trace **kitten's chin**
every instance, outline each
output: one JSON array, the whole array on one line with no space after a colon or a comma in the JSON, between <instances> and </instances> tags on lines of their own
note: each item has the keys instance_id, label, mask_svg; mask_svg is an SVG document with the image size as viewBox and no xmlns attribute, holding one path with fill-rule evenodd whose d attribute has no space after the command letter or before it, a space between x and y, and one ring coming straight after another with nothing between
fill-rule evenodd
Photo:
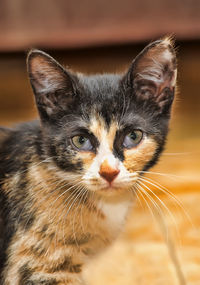
<instances>
[{"instance_id":1,"label":"kitten's chin","mask_svg":"<svg viewBox=\"0 0 200 285\"><path fill-rule=\"evenodd\" d=\"M125 195L127 193L131 193L131 189L130 185L128 188L128 186L124 187L112 186L107 185L109 186L101 187L97 187L90 189L91 192L95 192L97 195L107 197L112 197L116 196Z\"/></svg>"}]
</instances>

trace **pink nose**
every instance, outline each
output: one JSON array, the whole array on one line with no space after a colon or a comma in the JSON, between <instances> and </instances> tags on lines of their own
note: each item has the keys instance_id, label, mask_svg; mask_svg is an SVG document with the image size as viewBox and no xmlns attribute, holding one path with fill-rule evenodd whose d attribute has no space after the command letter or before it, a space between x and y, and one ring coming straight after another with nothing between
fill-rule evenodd
<instances>
[{"instance_id":1,"label":"pink nose","mask_svg":"<svg viewBox=\"0 0 200 285\"><path fill-rule=\"evenodd\" d=\"M101 177L108 181L110 183L116 178L120 171L119 169L113 168L108 164L107 160L106 160L101 164L99 173Z\"/></svg>"}]
</instances>

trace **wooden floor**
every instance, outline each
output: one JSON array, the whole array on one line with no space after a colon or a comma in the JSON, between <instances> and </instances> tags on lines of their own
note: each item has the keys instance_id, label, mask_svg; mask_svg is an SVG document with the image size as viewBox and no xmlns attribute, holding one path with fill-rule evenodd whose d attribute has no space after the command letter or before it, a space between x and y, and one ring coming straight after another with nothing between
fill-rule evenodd
<instances>
[{"instance_id":1,"label":"wooden floor","mask_svg":"<svg viewBox=\"0 0 200 285\"><path fill-rule=\"evenodd\" d=\"M105 284L110 285L125 284L129 285L140 284L160 284L164 285L183 284L200 284L200 148L200 42L178 43L178 63L179 67L178 80L178 93L171 123L171 130L166 149L158 165L152 169L153 173L148 177L161 185L153 186L151 180L146 185L159 197L157 198L146 189L165 214L165 219L158 208L152 206L150 201L146 198L152 210L150 211L144 199L140 194L141 203L137 202L130 218L125 232L122 238L104 255L100 259L93 263L85 273L86 278L91 285ZM18 122L35 118L36 112L33 102L33 98L26 74L25 54L0 54L0 125L11 125ZM122 71L130 63L132 59L143 46L130 46L79 50L71 51L49 52L61 62L75 70L88 73ZM177 204L174 198L169 197L163 190L172 192L181 203ZM170 214L165 207L169 207Z\"/></svg>"}]
</instances>

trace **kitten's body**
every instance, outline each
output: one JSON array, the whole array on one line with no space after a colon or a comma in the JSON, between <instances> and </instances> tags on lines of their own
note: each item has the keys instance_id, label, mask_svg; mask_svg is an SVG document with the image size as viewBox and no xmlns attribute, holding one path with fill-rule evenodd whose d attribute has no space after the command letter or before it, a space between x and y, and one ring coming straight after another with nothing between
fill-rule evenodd
<instances>
[{"instance_id":1,"label":"kitten's body","mask_svg":"<svg viewBox=\"0 0 200 285\"><path fill-rule=\"evenodd\" d=\"M3 269L2 284L50 284L83 284L80 274L83 266L87 260L110 244L119 234L132 202L132 190L141 171L145 170L155 163L163 148L167 132L170 108L173 99L176 65L173 51L168 41L157 41L146 48L135 61L127 75L109 75L93 76L73 75L65 71L51 58L42 52L34 51L30 54L28 64L30 77L36 99L41 121L21 125L12 130L0 129L0 190L5 228L2 261ZM143 133L141 140L133 146L132 135ZM78 148L73 145L80 133ZM142 130L136 134L131 130ZM83 146L79 144L84 139Z\"/></svg>"},{"instance_id":2,"label":"kitten's body","mask_svg":"<svg viewBox=\"0 0 200 285\"><path fill-rule=\"evenodd\" d=\"M36 122L28 125L23 124L6 138L6 136L1 146L1 157L3 157L1 165L1 175L5 175L1 191L2 198L4 206L9 200L9 205L5 213L4 218L7 225L7 236L4 242L9 243L9 264L13 264L7 267L8 275L6 284L25 284L34 271L43 273L41 280L37 278L38 282L46 278L50 282L45 284L57 284L52 282L57 276L64 284L68 284L70 280L77 279L76 273L80 272L83 263L91 256L98 253L102 249L109 245L119 233L131 201L129 192L122 196L108 198L103 201L93 195L78 195L82 191L78 189L74 194L70 191L62 196L63 191L68 190L73 184L73 175L69 182L69 186L65 181L61 181L49 164L48 160L41 163L45 158L42 151L41 133L39 123ZM12 164L9 169L5 161L8 156ZM70 206L77 196L77 200L69 212ZM68 208L64 201L69 199Z\"/></svg>"}]
</instances>

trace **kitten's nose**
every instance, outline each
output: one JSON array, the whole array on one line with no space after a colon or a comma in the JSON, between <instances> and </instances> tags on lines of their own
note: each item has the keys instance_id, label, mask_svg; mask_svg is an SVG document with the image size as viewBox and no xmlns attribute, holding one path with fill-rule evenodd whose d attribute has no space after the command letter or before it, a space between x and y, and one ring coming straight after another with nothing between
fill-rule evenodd
<instances>
[{"instance_id":1,"label":"kitten's nose","mask_svg":"<svg viewBox=\"0 0 200 285\"><path fill-rule=\"evenodd\" d=\"M99 173L101 177L108 181L110 183L116 178L120 171L118 168L113 168L115 167L110 166L107 160L107 159L101 164Z\"/></svg>"}]
</instances>

